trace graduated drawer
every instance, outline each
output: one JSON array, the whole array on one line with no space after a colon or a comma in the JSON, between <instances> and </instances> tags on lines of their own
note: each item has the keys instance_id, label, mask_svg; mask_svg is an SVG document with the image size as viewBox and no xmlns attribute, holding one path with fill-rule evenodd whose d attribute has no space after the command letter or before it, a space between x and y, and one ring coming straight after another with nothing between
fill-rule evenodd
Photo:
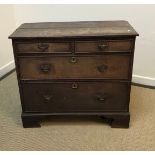
<instances>
[{"instance_id":1,"label":"graduated drawer","mask_svg":"<svg viewBox=\"0 0 155 155\"><path fill-rule=\"evenodd\" d=\"M95 56L76 56L72 57L67 56L61 57L63 56L56 56L29 57L21 57L19 60L19 66L21 79L32 79L36 80L53 79L105 79L128 79L129 75L130 65L130 56L128 55L97 55Z\"/></svg>"},{"instance_id":2,"label":"graduated drawer","mask_svg":"<svg viewBox=\"0 0 155 155\"><path fill-rule=\"evenodd\" d=\"M78 82L72 81L74 82L69 82L63 83L65 82L49 83L28 83L22 84L22 90L24 102L24 107L26 112L82 112L113 111L126 111L128 108L127 104L129 100L129 91L130 85L127 83L120 83L112 82L114 83L106 82Z\"/></svg>"},{"instance_id":3,"label":"graduated drawer","mask_svg":"<svg viewBox=\"0 0 155 155\"><path fill-rule=\"evenodd\" d=\"M16 43L16 51L20 53L72 53L73 47L72 48L73 44L72 42L18 42L20 43Z\"/></svg>"},{"instance_id":4,"label":"graduated drawer","mask_svg":"<svg viewBox=\"0 0 155 155\"><path fill-rule=\"evenodd\" d=\"M98 40L96 41L76 41L75 44L75 52L78 53L88 53L105 52L130 52L132 48L132 41L130 40Z\"/></svg>"}]
</instances>

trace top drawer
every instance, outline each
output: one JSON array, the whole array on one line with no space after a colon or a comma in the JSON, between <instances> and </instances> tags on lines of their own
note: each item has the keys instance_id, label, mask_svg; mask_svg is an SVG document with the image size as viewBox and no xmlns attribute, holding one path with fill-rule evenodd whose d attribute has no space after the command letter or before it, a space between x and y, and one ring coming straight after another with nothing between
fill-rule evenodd
<instances>
[{"instance_id":1,"label":"top drawer","mask_svg":"<svg viewBox=\"0 0 155 155\"><path fill-rule=\"evenodd\" d=\"M75 44L75 52L78 53L87 53L104 52L130 52L132 48L132 40L99 40L95 41L76 41Z\"/></svg>"},{"instance_id":2,"label":"top drawer","mask_svg":"<svg viewBox=\"0 0 155 155\"><path fill-rule=\"evenodd\" d=\"M16 43L16 51L20 53L71 53L73 48L72 47L72 42L18 42L20 43Z\"/></svg>"}]
</instances>

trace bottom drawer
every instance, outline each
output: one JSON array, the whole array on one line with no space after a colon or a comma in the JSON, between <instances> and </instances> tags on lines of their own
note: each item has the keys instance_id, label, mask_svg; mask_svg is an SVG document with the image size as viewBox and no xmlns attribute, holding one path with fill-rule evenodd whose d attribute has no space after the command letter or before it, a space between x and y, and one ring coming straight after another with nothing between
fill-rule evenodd
<instances>
[{"instance_id":1,"label":"bottom drawer","mask_svg":"<svg viewBox=\"0 0 155 155\"><path fill-rule=\"evenodd\" d=\"M23 83L22 85L22 89L24 104L24 108L25 112L52 112L56 113L63 112L95 112L120 111L124 111L128 110L129 99L130 91L130 85L129 83L121 82L123 83L115 82L56 82L54 83Z\"/></svg>"}]
</instances>

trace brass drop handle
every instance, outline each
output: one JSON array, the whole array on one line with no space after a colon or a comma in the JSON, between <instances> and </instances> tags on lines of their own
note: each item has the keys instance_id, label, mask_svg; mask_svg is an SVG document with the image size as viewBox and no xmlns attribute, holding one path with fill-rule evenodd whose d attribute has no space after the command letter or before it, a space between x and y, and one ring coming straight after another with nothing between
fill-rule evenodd
<instances>
[{"instance_id":1,"label":"brass drop handle","mask_svg":"<svg viewBox=\"0 0 155 155\"><path fill-rule=\"evenodd\" d=\"M97 99L100 101L105 101L105 98L101 97Z\"/></svg>"},{"instance_id":2,"label":"brass drop handle","mask_svg":"<svg viewBox=\"0 0 155 155\"><path fill-rule=\"evenodd\" d=\"M98 46L100 50L102 50L106 48L107 47L108 47L107 43L101 43L103 44L99 44Z\"/></svg>"},{"instance_id":3,"label":"brass drop handle","mask_svg":"<svg viewBox=\"0 0 155 155\"><path fill-rule=\"evenodd\" d=\"M40 70L45 73L49 72L51 68L51 65L49 64L41 64L40 66Z\"/></svg>"},{"instance_id":4,"label":"brass drop handle","mask_svg":"<svg viewBox=\"0 0 155 155\"><path fill-rule=\"evenodd\" d=\"M71 57L70 62L73 63L77 63L77 58L75 57Z\"/></svg>"},{"instance_id":5,"label":"brass drop handle","mask_svg":"<svg viewBox=\"0 0 155 155\"><path fill-rule=\"evenodd\" d=\"M108 66L104 64L102 65L97 67L98 71L101 72L105 72L108 68Z\"/></svg>"},{"instance_id":6,"label":"brass drop handle","mask_svg":"<svg viewBox=\"0 0 155 155\"><path fill-rule=\"evenodd\" d=\"M49 101L53 98L53 95L43 95L44 100Z\"/></svg>"},{"instance_id":7,"label":"brass drop handle","mask_svg":"<svg viewBox=\"0 0 155 155\"><path fill-rule=\"evenodd\" d=\"M107 96L107 94L105 93L101 94L97 94L96 97L98 101L104 102L106 100Z\"/></svg>"},{"instance_id":8,"label":"brass drop handle","mask_svg":"<svg viewBox=\"0 0 155 155\"><path fill-rule=\"evenodd\" d=\"M45 43L40 43L42 44L38 44L38 49L43 52L47 50L49 46L49 44Z\"/></svg>"},{"instance_id":9,"label":"brass drop handle","mask_svg":"<svg viewBox=\"0 0 155 155\"><path fill-rule=\"evenodd\" d=\"M77 89L78 88L78 84L77 83L73 83L72 85L72 89Z\"/></svg>"}]
</instances>

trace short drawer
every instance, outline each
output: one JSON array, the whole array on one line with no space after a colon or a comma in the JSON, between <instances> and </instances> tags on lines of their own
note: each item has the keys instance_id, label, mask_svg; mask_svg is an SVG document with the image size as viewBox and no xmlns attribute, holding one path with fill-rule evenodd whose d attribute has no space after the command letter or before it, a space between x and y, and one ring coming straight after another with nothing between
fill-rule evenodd
<instances>
[{"instance_id":1,"label":"short drawer","mask_svg":"<svg viewBox=\"0 0 155 155\"><path fill-rule=\"evenodd\" d=\"M76 41L75 44L75 49L76 53L87 53L104 52L130 52L132 47L132 41L130 40L100 40L98 41Z\"/></svg>"},{"instance_id":2,"label":"short drawer","mask_svg":"<svg viewBox=\"0 0 155 155\"><path fill-rule=\"evenodd\" d=\"M72 53L73 47L71 46L73 46L72 42L31 42L33 43L29 42L22 42L20 43L16 43L16 51L20 53Z\"/></svg>"},{"instance_id":3,"label":"short drawer","mask_svg":"<svg viewBox=\"0 0 155 155\"><path fill-rule=\"evenodd\" d=\"M72 81L74 82L69 82L63 83L65 82L49 83L26 83L22 84L22 88L24 103L25 111L28 112L82 112L98 112L111 111L109 112L116 111L127 111L128 109L129 95L129 89L130 85L128 83L104 82L82 82Z\"/></svg>"},{"instance_id":4,"label":"short drawer","mask_svg":"<svg viewBox=\"0 0 155 155\"><path fill-rule=\"evenodd\" d=\"M128 55L98 55L96 56L76 56L72 57L67 56L61 57L62 56L44 57L21 57L19 60L19 67L20 71L21 79L32 79L36 80L53 79L102 79L106 78L111 79L128 79L129 75L130 65L130 56Z\"/></svg>"}]
</instances>

